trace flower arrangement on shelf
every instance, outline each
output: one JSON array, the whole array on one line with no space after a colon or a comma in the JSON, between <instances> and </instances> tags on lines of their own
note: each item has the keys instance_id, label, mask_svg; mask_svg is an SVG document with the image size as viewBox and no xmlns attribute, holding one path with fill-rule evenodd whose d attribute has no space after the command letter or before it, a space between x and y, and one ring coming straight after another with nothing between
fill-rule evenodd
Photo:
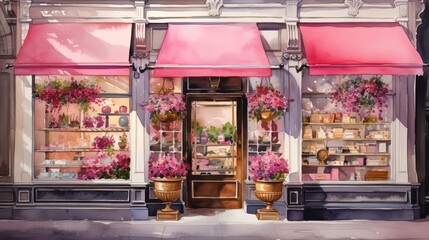
<instances>
[{"instance_id":1,"label":"flower arrangement on shelf","mask_svg":"<svg viewBox=\"0 0 429 240\"><path fill-rule=\"evenodd\" d=\"M60 110L62 106L69 104L78 104L80 108L84 111L88 111L90 107L90 103L97 102L98 100L96 97L100 94L101 88L93 83L87 80L82 80L78 81L73 78L69 81L56 78L54 80L41 83L36 83L35 88L33 93L34 97L46 103L45 108L45 112L51 112Z\"/></svg>"},{"instance_id":2,"label":"flower arrangement on shelf","mask_svg":"<svg viewBox=\"0 0 429 240\"><path fill-rule=\"evenodd\" d=\"M273 152L267 152L262 155L250 156L249 159L249 173L253 181L258 180L266 180L264 181L274 180L285 179L289 173L289 169L287 161Z\"/></svg>"},{"instance_id":3,"label":"flower arrangement on shelf","mask_svg":"<svg viewBox=\"0 0 429 240\"><path fill-rule=\"evenodd\" d=\"M119 138L118 147L119 145L120 149L124 149L126 148L128 139L126 133L123 133Z\"/></svg>"},{"instance_id":4,"label":"flower arrangement on shelf","mask_svg":"<svg viewBox=\"0 0 429 240\"><path fill-rule=\"evenodd\" d=\"M278 118L288 111L287 103L295 101L293 99L289 99L284 96L277 90L276 90L271 86L257 86L254 92L247 93L249 113L249 117L258 121L263 120L270 120Z\"/></svg>"},{"instance_id":5,"label":"flower arrangement on shelf","mask_svg":"<svg viewBox=\"0 0 429 240\"><path fill-rule=\"evenodd\" d=\"M94 117L95 118L89 116L85 116L82 123L84 127L89 128L93 128L95 127L100 128L104 126L105 122L104 123L104 118L102 116L98 116ZM94 124L95 122L95 126Z\"/></svg>"},{"instance_id":6,"label":"flower arrangement on shelf","mask_svg":"<svg viewBox=\"0 0 429 240\"><path fill-rule=\"evenodd\" d=\"M174 153L170 152L166 153L163 152L159 154L152 152L149 157L149 179L156 178L185 178L190 168L189 165L175 157Z\"/></svg>"},{"instance_id":7,"label":"flower arrangement on shelf","mask_svg":"<svg viewBox=\"0 0 429 240\"><path fill-rule=\"evenodd\" d=\"M129 179L130 169L130 159L128 155L124 154L117 154L116 159L109 164L106 165L94 164L91 166L83 166L78 174L78 179L81 180L104 179L122 179L126 180Z\"/></svg>"},{"instance_id":8,"label":"flower arrangement on shelf","mask_svg":"<svg viewBox=\"0 0 429 240\"><path fill-rule=\"evenodd\" d=\"M103 135L105 136L99 137L95 137L93 142L92 145L94 149L98 149L102 151L102 152L106 151L108 156L112 156L113 154L113 145L115 142L113 136Z\"/></svg>"},{"instance_id":9,"label":"flower arrangement on shelf","mask_svg":"<svg viewBox=\"0 0 429 240\"><path fill-rule=\"evenodd\" d=\"M182 120L184 117L184 112L186 109L185 103L183 99L185 97L181 94L168 93L164 94L155 94L150 96L148 100L140 106L150 114L150 118L153 123L158 123L158 121L165 122L177 120Z\"/></svg>"},{"instance_id":10,"label":"flower arrangement on shelf","mask_svg":"<svg viewBox=\"0 0 429 240\"><path fill-rule=\"evenodd\" d=\"M381 77L375 76L369 79L365 79L361 77L347 80L336 86L336 87L330 94L332 102L338 107L341 107L347 113L354 113L367 118L369 115L378 114L378 119L382 121L382 113L387 107L387 94L389 90L389 86L382 81Z\"/></svg>"}]
</instances>

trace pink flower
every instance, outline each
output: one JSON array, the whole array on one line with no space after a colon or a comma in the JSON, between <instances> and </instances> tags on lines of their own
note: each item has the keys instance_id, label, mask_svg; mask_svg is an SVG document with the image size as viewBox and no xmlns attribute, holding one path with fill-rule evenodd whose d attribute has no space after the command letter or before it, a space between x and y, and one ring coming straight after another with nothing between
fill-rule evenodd
<instances>
[{"instance_id":1,"label":"pink flower","mask_svg":"<svg viewBox=\"0 0 429 240\"><path fill-rule=\"evenodd\" d=\"M280 157L274 152L267 152L262 155L258 155L249 157L249 173L252 180L275 180L282 179L286 178L286 177L289 172L288 163L284 158Z\"/></svg>"},{"instance_id":2,"label":"pink flower","mask_svg":"<svg viewBox=\"0 0 429 240\"><path fill-rule=\"evenodd\" d=\"M170 152L171 153L161 153L158 155L152 152L149 157L149 178L174 178L181 177L185 178L189 169L189 165L175 157L174 153Z\"/></svg>"}]
</instances>

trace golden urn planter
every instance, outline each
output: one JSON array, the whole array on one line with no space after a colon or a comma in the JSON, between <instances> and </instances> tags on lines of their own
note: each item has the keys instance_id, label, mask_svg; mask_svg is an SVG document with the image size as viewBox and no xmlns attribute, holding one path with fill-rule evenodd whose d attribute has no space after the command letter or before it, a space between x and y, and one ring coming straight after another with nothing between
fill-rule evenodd
<instances>
[{"instance_id":1,"label":"golden urn planter","mask_svg":"<svg viewBox=\"0 0 429 240\"><path fill-rule=\"evenodd\" d=\"M275 119L278 116L274 113L276 112L268 111L262 111L260 114L260 116L261 120L268 121Z\"/></svg>"},{"instance_id":2,"label":"golden urn planter","mask_svg":"<svg viewBox=\"0 0 429 240\"><path fill-rule=\"evenodd\" d=\"M268 181L260 180L255 180L256 197L262 201L264 201L266 205L266 209L258 209L256 215L259 220L280 220L280 215L278 211L272 206L274 202L280 199L282 195L282 193L284 178L279 180L272 180Z\"/></svg>"},{"instance_id":3,"label":"golden urn planter","mask_svg":"<svg viewBox=\"0 0 429 240\"><path fill-rule=\"evenodd\" d=\"M152 180L154 183L154 192L155 196L163 202L167 206L163 209L157 211L157 221L168 220L179 220L180 216L179 211L171 208L171 204L180 197L181 191L181 184L184 178L153 178Z\"/></svg>"},{"instance_id":4,"label":"golden urn planter","mask_svg":"<svg viewBox=\"0 0 429 240\"><path fill-rule=\"evenodd\" d=\"M177 118L177 113L175 112L169 112L165 114L158 113L160 114L156 114L156 118L159 119L157 120L163 123L167 123L175 121Z\"/></svg>"}]
</instances>

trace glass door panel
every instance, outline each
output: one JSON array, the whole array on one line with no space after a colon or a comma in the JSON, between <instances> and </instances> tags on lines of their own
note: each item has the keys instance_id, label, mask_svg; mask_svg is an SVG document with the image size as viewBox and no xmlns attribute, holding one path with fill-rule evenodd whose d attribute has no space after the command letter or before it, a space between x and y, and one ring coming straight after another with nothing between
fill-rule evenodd
<instances>
[{"instance_id":1,"label":"glass door panel","mask_svg":"<svg viewBox=\"0 0 429 240\"><path fill-rule=\"evenodd\" d=\"M208 94L190 94L187 96L188 122L188 142L187 147L188 157L188 161L191 165L191 170L187 180L187 203L188 207L220 208L241 208L242 204L242 155L241 139L243 118L242 115L243 103L242 96L219 96Z\"/></svg>"}]
</instances>

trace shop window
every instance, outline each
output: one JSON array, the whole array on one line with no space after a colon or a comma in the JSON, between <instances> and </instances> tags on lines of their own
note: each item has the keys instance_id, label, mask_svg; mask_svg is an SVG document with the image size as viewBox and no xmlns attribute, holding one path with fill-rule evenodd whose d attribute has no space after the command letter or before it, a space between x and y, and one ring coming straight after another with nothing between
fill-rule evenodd
<instances>
[{"instance_id":1,"label":"shop window","mask_svg":"<svg viewBox=\"0 0 429 240\"><path fill-rule=\"evenodd\" d=\"M131 90L129 77L108 76L104 77L78 76L74 77L68 76L36 76L33 82L34 104L34 179L42 181L72 181L83 180L116 179L128 180L130 171L130 145L129 116L131 104Z\"/></svg>"},{"instance_id":2,"label":"shop window","mask_svg":"<svg viewBox=\"0 0 429 240\"><path fill-rule=\"evenodd\" d=\"M248 149L248 160L252 158L252 156L262 155L268 152L273 152L277 155L286 159L287 157L283 155L284 144L285 120L284 114L273 119L265 120L259 120L248 117ZM254 92L257 87L262 85L265 86L270 86L284 95L284 85L280 71L273 71L271 78L249 78L248 92ZM250 175L248 174L248 178L250 181Z\"/></svg>"},{"instance_id":3,"label":"shop window","mask_svg":"<svg viewBox=\"0 0 429 240\"><path fill-rule=\"evenodd\" d=\"M163 122L156 119L150 119L150 157L153 158L159 159L161 155L172 153L178 160L183 161L182 153L183 131L182 120L163 121ZM172 93L178 98L180 98L182 94L182 78L158 78L150 77L150 91L149 93L151 96L163 94Z\"/></svg>"},{"instance_id":4,"label":"shop window","mask_svg":"<svg viewBox=\"0 0 429 240\"><path fill-rule=\"evenodd\" d=\"M381 81L389 86L389 91L386 96L387 106L379 115L377 111L370 111L365 115L362 105L357 112L346 112L346 106L335 103L332 99L330 93L335 91L340 84L349 83L357 79L370 79L375 76L309 76L304 73L302 88L302 181L363 181L392 180L391 133L393 94L391 89L393 89L391 76L377 76ZM354 91L350 90L348 96L352 96ZM352 102L344 99L348 103Z\"/></svg>"}]
</instances>

